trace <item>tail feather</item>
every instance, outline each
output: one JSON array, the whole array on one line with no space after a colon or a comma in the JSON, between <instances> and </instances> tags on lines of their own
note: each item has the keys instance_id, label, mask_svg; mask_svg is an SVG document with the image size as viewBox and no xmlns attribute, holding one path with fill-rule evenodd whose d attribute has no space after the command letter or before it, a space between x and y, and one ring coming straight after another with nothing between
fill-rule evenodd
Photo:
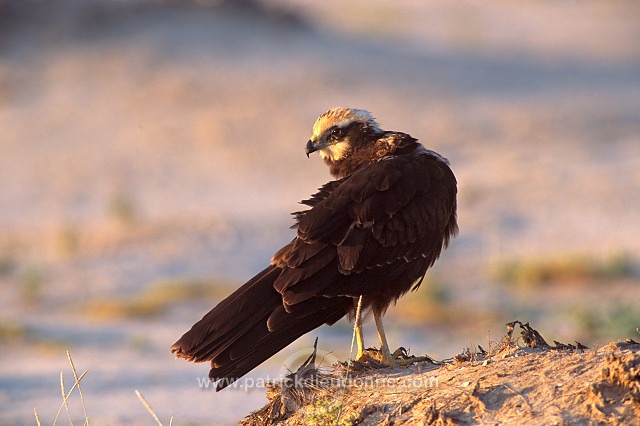
<instances>
[{"instance_id":1,"label":"tail feather","mask_svg":"<svg viewBox=\"0 0 640 426\"><path fill-rule=\"evenodd\" d=\"M308 300L302 303L307 305L307 309L299 309L289 313L284 310L282 295L274 287L275 280L281 274L281 269L275 266L270 266L254 277L211 310L172 346L171 351L179 357L196 362L211 361L212 367L208 376L214 381L218 381L217 390L225 388L301 336L325 323L331 324L337 321L347 313L352 305L351 297L339 297L331 299L319 297L316 301ZM278 321L269 321L272 317Z\"/></svg>"},{"instance_id":2,"label":"tail feather","mask_svg":"<svg viewBox=\"0 0 640 426\"><path fill-rule=\"evenodd\" d=\"M334 323L344 316L347 309L352 303L350 298L344 298L344 300L338 301L332 307L320 310L309 315L299 316L293 318L285 325L272 331L267 330L266 321L255 324L255 328L245 336L233 344L225 353L221 354L222 359L216 361L209 373L210 380L218 382L216 389L221 390L233 383L263 362L304 334L326 323ZM254 339L257 334L261 336L248 345L248 340Z\"/></svg>"},{"instance_id":3,"label":"tail feather","mask_svg":"<svg viewBox=\"0 0 640 426\"><path fill-rule=\"evenodd\" d=\"M262 271L222 301L202 318L171 347L171 352L178 357L195 362L202 362L211 360L227 347L238 336L250 329L255 322L272 311L274 307L282 303L281 296L273 287L273 283L280 273L280 269L274 266L270 266Z\"/></svg>"}]
</instances>

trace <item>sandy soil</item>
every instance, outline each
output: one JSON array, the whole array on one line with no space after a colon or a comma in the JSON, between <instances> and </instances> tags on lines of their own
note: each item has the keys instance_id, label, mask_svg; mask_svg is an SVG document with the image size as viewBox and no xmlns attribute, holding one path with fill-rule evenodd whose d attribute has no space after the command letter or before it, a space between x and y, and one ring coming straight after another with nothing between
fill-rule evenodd
<instances>
[{"instance_id":1,"label":"sandy soil","mask_svg":"<svg viewBox=\"0 0 640 426\"><path fill-rule=\"evenodd\" d=\"M429 276L435 295L426 286L389 311L388 331L393 343L442 359L500 332L501 325L515 316L535 322L558 340L578 339L590 345L628 336L640 322L638 273L640 198L640 56L638 19L640 8L635 2L554 2L496 5L474 2L454 6L443 0L425 8L421 2L355 3L342 13L334 2L279 1L258 12L250 7L205 7L202 3L78 1L22 2L0 1L0 343L0 423L32 424L34 405L49 424L60 406L59 373L70 374L65 351L70 350L79 370L90 369L84 381L92 424L133 424L150 419L132 391L137 387L157 409L161 418L204 424L233 422L264 401L264 388L213 394L197 387L207 368L172 361L167 352L171 343L230 289L262 268L274 251L291 238L289 212L329 177L320 159L304 157L303 148L316 116L335 104L369 108L385 128L407 131L450 159L459 181L461 233ZM630 257L630 270L620 279L585 276L532 288L498 282L492 268L509 260L584 256L594 264L620 252ZM219 282L220 292L164 305L153 316L97 314L91 307L106 301L135 299L169 282ZM319 334L322 350L341 360L347 358L350 327L344 323L302 338L252 376L275 376L293 367ZM372 326L364 337L374 342Z\"/></svg>"},{"instance_id":2,"label":"sandy soil","mask_svg":"<svg viewBox=\"0 0 640 426\"><path fill-rule=\"evenodd\" d=\"M410 366L380 369L369 362L358 363L349 370L343 364L336 370L322 371L309 367L299 369L289 382L279 384L270 389L270 403L244 420L244 425L284 424L345 425L446 425L471 424L484 425L507 424L543 425L554 424L640 424L640 344L635 341L612 343L602 348L589 349L563 348L561 344L532 347L531 343L520 348L510 336L485 353L468 352L457 355L453 360L440 363L418 362Z\"/></svg>"}]
</instances>

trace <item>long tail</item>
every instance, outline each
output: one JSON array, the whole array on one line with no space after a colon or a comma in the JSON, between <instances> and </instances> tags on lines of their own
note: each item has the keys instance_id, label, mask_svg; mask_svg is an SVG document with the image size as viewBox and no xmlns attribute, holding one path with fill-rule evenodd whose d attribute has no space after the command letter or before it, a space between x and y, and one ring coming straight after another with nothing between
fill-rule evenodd
<instances>
[{"instance_id":1,"label":"long tail","mask_svg":"<svg viewBox=\"0 0 640 426\"><path fill-rule=\"evenodd\" d=\"M282 271L277 266L269 266L250 280L221 302L199 321L172 346L171 350L176 356L195 362L211 361L210 379L218 382L217 387L218 391L231 384L302 335L318 327L324 323L332 324L345 315L352 303L350 298L326 299L310 300L293 312L285 312L282 300L282 295L274 289L273 284Z\"/></svg>"}]
</instances>

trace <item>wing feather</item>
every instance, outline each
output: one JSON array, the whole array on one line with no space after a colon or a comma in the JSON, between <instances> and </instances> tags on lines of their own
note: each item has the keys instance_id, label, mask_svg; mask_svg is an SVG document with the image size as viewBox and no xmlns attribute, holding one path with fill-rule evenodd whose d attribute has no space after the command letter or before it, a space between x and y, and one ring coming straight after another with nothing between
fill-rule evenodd
<instances>
[{"instance_id":1,"label":"wing feather","mask_svg":"<svg viewBox=\"0 0 640 426\"><path fill-rule=\"evenodd\" d=\"M308 210L295 213L298 232L297 239L285 249L286 267L274 286L282 295L288 312L295 305L316 296L343 293L335 287L341 284L337 277L357 274L403 259L407 262L424 257L429 265L434 262L451 234L455 232L455 214L456 180L447 164L434 156L421 154L388 158L363 167L351 176L325 185L305 203L312 207Z\"/></svg>"}]
</instances>

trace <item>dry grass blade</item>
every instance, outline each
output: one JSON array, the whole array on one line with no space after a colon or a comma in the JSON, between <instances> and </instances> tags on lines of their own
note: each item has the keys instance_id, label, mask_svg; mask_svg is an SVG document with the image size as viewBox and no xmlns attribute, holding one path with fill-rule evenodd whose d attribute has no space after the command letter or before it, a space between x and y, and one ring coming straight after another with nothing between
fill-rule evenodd
<instances>
[{"instance_id":1,"label":"dry grass blade","mask_svg":"<svg viewBox=\"0 0 640 426\"><path fill-rule=\"evenodd\" d=\"M150 405L138 390L136 388L135 392L138 397L141 401L147 410L152 416L156 422L159 426L163 426L161 422ZM173 418L171 418L170 425L172 422Z\"/></svg>"},{"instance_id":2,"label":"dry grass blade","mask_svg":"<svg viewBox=\"0 0 640 426\"><path fill-rule=\"evenodd\" d=\"M34 408L34 413L36 420L37 426L41 426L41 424L39 416L35 407Z\"/></svg>"},{"instance_id":3,"label":"dry grass blade","mask_svg":"<svg viewBox=\"0 0 640 426\"><path fill-rule=\"evenodd\" d=\"M67 355L69 362L71 366L75 381L77 385L80 396L82 406L84 415L85 421L84 425L89 426L89 421L87 413L86 407L82 390L79 382L79 378L76 369L69 351L67 351Z\"/></svg>"},{"instance_id":4,"label":"dry grass blade","mask_svg":"<svg viewBox=\"0 0 640 426\"><path fill-rule=\"evenodd\" d=\"M348 368L351 362L353 351L353 349L356 337L356 326L360 320L361 309L362 301L362 295L361 295L358 300L354 322L353 332L349 356L349 362L347 368L347 372L345 376L345 379L348 374L349 369Z\"/></svg>"},{"instance_id":5,"label":"dry grass blade","mask_svg":"<svg viewBox=\"0 0 640 426\"><path fill-rule=\"evenodd\" d=\"M66 405L67 407L67 401L73 391L80 382L88 372L88 370L85 370L78 378L72 387L66 395L65 396L63 391L63 402L60 407L55 417L53 425L55 426L62 410ZM61 375L61 381L63 380L62 377L62 372Z\"/></svg>"},{"instance_id":6,"label":"dry grass blade","mask_svg":"<svg viewBox=\"0 0 640 426\"><path fill-rule=\"evenodd\" d=\"M349 357L345 374L345 384L347 380L349 373L349 369L351 365L353 349L356 337L356 327L360 320L362 301L362 295L360 295L357 305L352 338L350 350ZM336 416L335 422L337 425L342 414L343 408L341 403L338 412Z\"/></svg>"},{"instance_id":7,"label":"dry grass blade","mask_svg":"<svg viewBox=\"0 0 640 426\"><path fill-rule=\"evenodd\" d=\"M63 406L66 410L68 416L69 422L70 425L73 426L73 424L69 408L67 403L67 399L64 384L64 379L63 372L61 372L60 375L60 381L61 391L63 399ZM69 395L72 394L70 390ZM55 420L54 422L54 426L56 424ZM56 421L58 417L56 415Z\"/></svg>"}]
</instances>

